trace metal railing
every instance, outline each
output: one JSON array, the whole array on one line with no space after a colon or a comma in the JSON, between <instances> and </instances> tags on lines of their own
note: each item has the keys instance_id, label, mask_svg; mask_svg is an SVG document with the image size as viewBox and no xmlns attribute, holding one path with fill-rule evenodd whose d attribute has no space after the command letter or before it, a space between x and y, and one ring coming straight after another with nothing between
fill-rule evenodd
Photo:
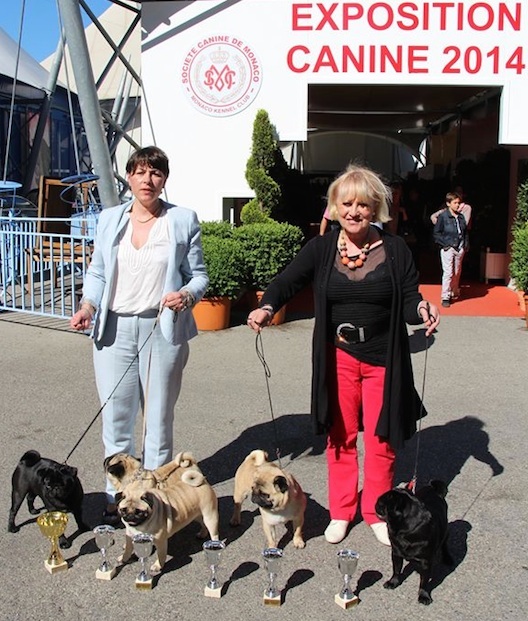
<instances>
[{"instance_id":1,"label":"metal railing","mask_svg":"<svg viewBox=\"0 0 528 621\"><path fill-rule=\"evenodd\" d=\"M58 318L70 318L78 307L84 277L91 258L98 214L93 212L76 214L71 218L46 218L0 217L0 311L14 311Z\"/></svg>"}]
</instances>

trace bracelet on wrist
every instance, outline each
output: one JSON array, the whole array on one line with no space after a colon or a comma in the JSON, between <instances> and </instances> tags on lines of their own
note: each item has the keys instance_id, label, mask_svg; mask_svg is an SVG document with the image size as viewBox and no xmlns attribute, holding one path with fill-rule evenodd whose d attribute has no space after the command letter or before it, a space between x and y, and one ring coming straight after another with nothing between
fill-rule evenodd
<instances>
[{"instance_id":1,"label":"bracelet on wrist","mask_svg":"<svg viewBox=\"0 0 528 621\"><path fill-rule=\"evenodd\" d=\"M274 314L274 310L272 306L268 304L267 304L260 307L260 310L262 310L268 313L268 314L271 320L272 319L275 313Z\"/></svg>"},{"instance_id":2,"label":"bracelet on wrist","mask_svg":"<svg viewBox=\"0 0 528 621\"><path fill-rule=\"evenodd\" d=\"M195 296L188 290L186 289L181 291L183 298L183 307L184 309L188 309L192 307L194 305L195 301Z\"/></svg>"}]
</instances>

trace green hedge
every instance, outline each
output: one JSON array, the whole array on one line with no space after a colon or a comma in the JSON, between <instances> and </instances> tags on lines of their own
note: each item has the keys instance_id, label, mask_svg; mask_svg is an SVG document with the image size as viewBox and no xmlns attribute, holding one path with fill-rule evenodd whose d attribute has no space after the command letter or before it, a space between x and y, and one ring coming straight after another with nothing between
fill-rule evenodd
<instances>
[{"instance_id":1,"label":"green hedge","mask_svg":"<svg viewBox=\"0 0 528 621\"><path fill-rule=\"evenodd\" d=\"M285 268L300 250L303 237L302 231L299 227L286 223L281 223L271 220L269 222L250 224L235 228L233 235L235 239L240 241L243 246L246 275L246 284L248 288L255 290L263 290L275 276Z\"/></svg>"},{"instance_id":2,"label":"green hedge","mask_svg":"<svg viewBox=\"0 0 528 621\"><path fill-rule=\"evenodd\" d=\"M244 250L241 242L233 237L221 237L214 235L206 234L201 237L205 264L209 279L209 285L206 292L205 297L228 297L232 300L238 296L242 288L246 272L244 257Z\"/></svg>"},{"instance_id":3,"label":"green hedge","mask_svg":"<svg viewBox=\"0 0 528 621\"><path fill-rule=\"evenodd\" d=\"M511 245L511 251L510 274L514 281L517 289L528 292L528 222L524 226L516 226L512 231L513 239Z\"/></svg>"},{"instance_id":4,"label":"green hedge","mask_svg":"<svg viewBox=\"0 0 528 621\"><path fill-rule=\"evenodd\" d=\"M206 221L200 223L200 227L202 235L213 235L218 237L227 238L232 237L233 233L233 226L230 222L224 221Z\"/></svg>"},{"instance_id":5,"label":"green hedge","mask_svg":"<svg viewBox=\"0 0 528 621\"><path fill-rule=\"evenodd\" d=\"M512 228L511 257L510 268L510 274L515 283L517 289L528 292L528 180L518 186L516 201L516 213Z\"/></svg>"}]
</instances>

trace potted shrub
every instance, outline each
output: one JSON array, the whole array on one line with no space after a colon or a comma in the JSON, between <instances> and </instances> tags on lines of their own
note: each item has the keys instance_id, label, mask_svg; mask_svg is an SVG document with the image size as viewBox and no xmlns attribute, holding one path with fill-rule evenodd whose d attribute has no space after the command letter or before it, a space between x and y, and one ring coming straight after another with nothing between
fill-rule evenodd
<instances>
[{"instance_id":1,"label":"potted shrub","mask_svg":"<svg viewBox=\"0 0 528 621\"><path fill-rule=\"evenodd\" d=\"M524 299L524 311L526 316L527 328L528 326L528 258L528 221L523 226L519 226L513 229L513 236L511 246L511 252L510 273L518 292L522 292Z\"/></svg>"},{"instance_id":2,"label":"potted shrub","mask_svg":"<svg viewBox=\"0 0 528 621\"><path fill-rule=\"evenodd\" d=\"M230 222L222 220L217 221L209 221L201 222L200 226L202 237L207 236L213 235L217 237L228 238L233 236L233 232L234 226Z\"/></svg>"},{"instance_id":3,"label":"potted shrub","mask_svg":"<svg viewBox=\"0 0 528 621\"><path fill-rule=\"evenodd\" d=\"M246 272L245 281L247 288L260 294L268 285L274 277L284 269L300 250L303 237L302 231L299 227L286 223L280 223L270 219L266 222L243 225L234 230L233 236L242 243L245 258L244 260ZM285 309L282 309L282 314L276 313L275 323L279 323L284 320Z\"/></svg>"},{"instance_id":4,"label":"potted shrub","mask_svg":"<svg viewBox=\"0 0 528 621\"><path fill-rule=\"evenodd\" d=\"M247 161L245 175L248 185L255 193L255 198L251 199L241 210L241 221L245 224L266 221L280 203L281 195L281 188L272 175L273 170L279 148L274 128L270 121L268 113L261 108L256 115L253 126L251 154Z\"/></svg>"},{"instance_id":5,"label":"potted shrub","mask_svg":"<svg viewBox=\"0 0 528 621\"><path fill-rule=\"evenodd\" d=\"M201 237L205 264L209 279L209 284L204 297L193 309L193 314L199 330L215 330L228 328L230 319L231 301L239 295L245 271L244 264L244 252L241 242L231 236L221 237L216 235L206 234ZM206 231L208 227L203 227Z\"/></svg>"},{"instance_id":6,"label":"potted shrub","mask_svg":"<svg viewBox=\"0 0 528 621\"><path fill-rule=\"evenodd\" d=\"M522 308L524 302L524 311L526 314L528 328L528 312L526 303L528 295L528 181L526 181L519 186L517 193L517 208L515 217L512 228L512 232L510 272L511 277L515 284L515 288L520 296L519 302Z\"/></svg>"}]
</instances>

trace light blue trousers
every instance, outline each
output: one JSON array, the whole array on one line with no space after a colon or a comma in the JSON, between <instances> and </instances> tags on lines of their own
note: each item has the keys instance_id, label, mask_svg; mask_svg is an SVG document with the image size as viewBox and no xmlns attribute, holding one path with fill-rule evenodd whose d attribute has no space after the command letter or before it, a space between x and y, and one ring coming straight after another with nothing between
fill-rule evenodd
<instances>
[{"instance_id":1,"label":"light blue trousers","mask_svg":"<svg viewBox=\"0 0 528 621\"><path fill-rule=\"evenodd\" d=\"M143 445L143 466L147 469L154 469L169 462L173 457L173 432L174 408L180 392L182 375L189 353L189 343L174 346L168 343L162 334L159 325L152 331L155 322L156 312L139 315L118 315L109 311L103 339L94 344L93 355L96 382L101 405L108 401L102 412L103 442L106 457L118 452L123 452L141 457L136 451L135 430L137 415L142 407L146 418L146 429ZM108 481L106 489L109 503L113 501L115 490ZM141 451L141 438L138 442Z\"/></svg>"}]
</instances>

